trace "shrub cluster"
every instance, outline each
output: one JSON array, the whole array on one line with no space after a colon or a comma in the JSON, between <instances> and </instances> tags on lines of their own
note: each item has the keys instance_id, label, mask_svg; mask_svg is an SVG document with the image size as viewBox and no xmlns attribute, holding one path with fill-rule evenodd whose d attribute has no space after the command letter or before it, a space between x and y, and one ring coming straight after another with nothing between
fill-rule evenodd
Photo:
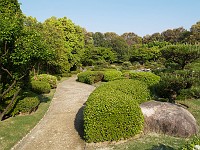
<instances>
[{"instance_id":1,"label":"shrub cluster","mask_svg":"<svg viewBox=\"0 0 200 150\"><path fill-rule=\"evenodd\" d=\"M51 87L49 83L48 82L40 81L31 81L31 87L32 91L38 94L49 93L51 89Z\"/></svg>"},{"instance_id":2,"label":"shrub cluster","mask_svg":"<svg viewBox=\"0 0 200 150\"><path fill-rule=\"evenodd\" d=\"M97 82L102 81L103 77L103 73L100 71L87 71L79 73L77 77L78 77L77 81L88 84L93 84Z\"/></svg>"},{"instance_id":3,"label":"shrub cluster","mask_svg":"<svg viewBox=\"0 0 200 150\"><path fill-rule=\"evenodd\" d=\"M160 79L161 78L153 73L149 72L130 72L129 75L130 79L133 79L145 82L148 86L153 86L159 83Z\"/></svg>"},{"instance_id":4,"label":"shrub cluster","mask_svg":"<svg viewBox=\"0 0 200 150\"><path fill-rule=\"evenodd\" d=\"M111 141L115 141L128 138L140 133L143 128L144 118L138 103L140 103L147 100L149 96L149 92L146 85L139 81L135 80L130 80L127 79L123 80L117 80L106 83L97 88L89 97L86 103L86 106L84 110L84 136L86 141L89 142Z\"/></svg>"},{"instance_id":5,"label":"shrub cluster","mask_svg":"<svg viewBox=\"0 0 200 150\"><path fill-rule=\"evenodd\" d=\"M23 99L18 101L11 114L13 116L17 115L17 114L21 113L25 114L23 113L32 113L30 112L35 111L40 103L40 101L38 97L26 97Z\"/></svg>"},{"instance_id":6,"label":"shrub cluster","mask_svg":"<svg viewBox=\"0 0 200 150\"><path fill-rule=\"evenodd\" d=\"M121 71L113 70L107 70L109 71L105 71L103 72L104 76L103 81L107 82L115 80L122 77L122 72Z\"/></svg>"},{"instance_id":7,"label":"shrub cluster","mask_svg":"<svg viewBox=\"0 0 200 150\"><path fill-rule=\"evenodd\" d=\"M32 79L32 81L39 81L46 82L50 84L51 88L56 88L57 86L57 77L53 76L54 75L44 74L39 74L41 75L34 76Z\"/></svg>"}]
</instances>

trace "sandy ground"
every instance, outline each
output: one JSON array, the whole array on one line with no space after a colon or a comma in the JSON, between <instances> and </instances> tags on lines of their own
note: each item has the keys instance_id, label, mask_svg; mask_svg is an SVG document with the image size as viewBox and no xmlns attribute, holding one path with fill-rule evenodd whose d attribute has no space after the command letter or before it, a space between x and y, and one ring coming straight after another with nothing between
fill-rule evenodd
<instances>
[{"instance_id":1,"label":"sandy ground","mask_svg":"<svg viewBox=\"0 0 200 150\"><path fill-rule=\"evenodd\" d=\"M89 95L95 88L93 86L77 82L76 81L76 77L72 77L67 80L59 84L56 90L56 92L50 106L49 110L43 118L33 130L16 145L11 150L84 150L86 145L82 138L83 136L83 106L87 99Z\"/></svg>"}]
</instances>

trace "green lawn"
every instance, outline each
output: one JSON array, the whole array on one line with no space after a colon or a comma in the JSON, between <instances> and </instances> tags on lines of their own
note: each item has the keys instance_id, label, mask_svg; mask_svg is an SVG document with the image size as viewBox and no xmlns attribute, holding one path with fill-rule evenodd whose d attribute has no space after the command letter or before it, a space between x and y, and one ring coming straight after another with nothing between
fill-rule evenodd
<instances>
[{"instance_id":1,"label":"green lawn","mask_svg":"<svg viewBox=\"0 0 200 150\"><path fill-rule=\"evenodd\" d=\"M48 110L50 103L51 100L55 91L55 89L50 91L52 92L51 93L40 96L41 100L41 104L39 106L37 111L29 115L24 115L20 116L12 117L1 122L0 123L0 150L8 150L10 149L21 139L39 122L46 112Z\"/></svg>"}]
</instances>

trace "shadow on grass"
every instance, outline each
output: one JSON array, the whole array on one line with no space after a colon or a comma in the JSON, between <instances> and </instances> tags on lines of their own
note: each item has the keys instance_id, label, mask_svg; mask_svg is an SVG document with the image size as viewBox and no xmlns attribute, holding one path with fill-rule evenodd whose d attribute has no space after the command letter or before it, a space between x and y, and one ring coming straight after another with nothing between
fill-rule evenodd
<instances>
[{"instance_id":1,"label":"shadow on grass","mask_svg":"<svg viewBox=\"0 0 200 150\"><path fill-rule=\"evenodd\" d=\"M175 150L175 149L169 146L162 144L158 144L160 145L153 145L152 148L146 150Z\"/></svg>"},{"instance_id":2,"label":"shadow on grass","mask_svg":"<svg viewBox=\"0 0 200 150\"><path fill-rule=\"evenodd\" d=\"M41 103L46 103L52 99L47 96L43 95L38 95L39 98Z\"/></svg>"},{"instance_id":3,"label":"shadow on grass","mask_svg":"<svg viewBox=\"0 0 200 150\"><path fill-rule=\"evenodd\" d=\"M81 138L82 139L84 140L84 135L83 120L83 110L85 106L82 106L78 111L75 118L74 122L74 126L76 130Z\"/></svg>"}]
</instances>

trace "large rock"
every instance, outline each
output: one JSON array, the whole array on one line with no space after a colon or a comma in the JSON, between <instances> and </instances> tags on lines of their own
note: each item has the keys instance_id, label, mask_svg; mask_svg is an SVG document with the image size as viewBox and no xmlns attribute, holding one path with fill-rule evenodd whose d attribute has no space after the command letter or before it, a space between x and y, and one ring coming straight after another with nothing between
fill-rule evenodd
<instances>
[{"instance_id":1,"label":"large rock","mask_svg":"<svg viewBox=\"0 0 200 150\"><path fill-rule=\"evenodd\" d=\"M195 119L191 113L183 108L174 104L163 102L151 101L141 104L140 106L142 110L145 120L145 126L144 131L147 132L152 132L162 133L174 136L183 137L188 137L197 133L198 131L198 127Z\"/></svg>"}]
</instances>

